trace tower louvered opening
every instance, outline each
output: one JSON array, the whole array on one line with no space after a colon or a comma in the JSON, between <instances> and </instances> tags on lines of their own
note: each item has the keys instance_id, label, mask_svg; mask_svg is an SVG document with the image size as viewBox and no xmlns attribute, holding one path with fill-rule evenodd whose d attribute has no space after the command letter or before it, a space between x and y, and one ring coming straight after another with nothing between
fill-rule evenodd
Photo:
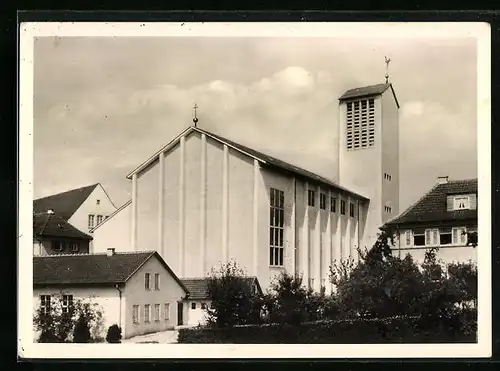
<instances>
[{"instance_id":1,"label":"tower louvered opening","mask_svg":"<svg viewBox=\"0 0 500 371\"><path fill-rule=\"evenodd\" d=\"M347 114L346 121L347 127L346 137L347 149L351 150L363 148L373 147L375 143L375 109L374 98L355 101L347 102Z\"/></svg>"}]
</instances>

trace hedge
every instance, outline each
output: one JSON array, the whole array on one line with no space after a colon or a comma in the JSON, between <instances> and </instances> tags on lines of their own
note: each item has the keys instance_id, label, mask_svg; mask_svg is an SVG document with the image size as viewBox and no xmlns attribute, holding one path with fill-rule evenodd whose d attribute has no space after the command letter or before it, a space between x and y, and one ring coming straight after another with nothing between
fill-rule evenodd
<instances>
[{"instance_id":1,"label":"hedge","mask_svg":"<svg viewBox=\"0 0 500 371\"><path fill-rule=\"evenodd\" d=\"M221 343L244 344L286 343L291 344L331 344L408 343L473 343L477 342L476 332L477 328L476 315L469 313L463 313L444 320L429 321L420 317L396 317L385 319L360 319L337 321L326 321L294 325L276 325L278 324L237 326L230 328L220 328L204 327L179 329L178 343Z\"/></svg>"}]
</instances>

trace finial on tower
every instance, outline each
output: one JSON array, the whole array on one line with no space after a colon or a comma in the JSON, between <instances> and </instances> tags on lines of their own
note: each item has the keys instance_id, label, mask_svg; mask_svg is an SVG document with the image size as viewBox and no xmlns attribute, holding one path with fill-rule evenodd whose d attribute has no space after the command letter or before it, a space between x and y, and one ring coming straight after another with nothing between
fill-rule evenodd
<instances>
[{"instance_id":1,"label":"finial on tower","mask_svg":"<svg viewBox=\"0 0 500 371\"><path fill-rule=\"evenodd\" d=\"M385 77L386 83L388 83L389 79L389 64L391 61L391 59L386 56L385 55L386 72Z\"/></svg>"},{"instance_id":2,"label":"finial on tower","mask_svg":"<svg viewBox=\"0 0 500 371\"><path fill-rule=\"evenodd\" d=\"M195 126L196 128L197 126L198 121L197 114L197 109L198 107L196 103L195 103L193 107L194 113L193 121Z\"/></svg>"}]
</instances>

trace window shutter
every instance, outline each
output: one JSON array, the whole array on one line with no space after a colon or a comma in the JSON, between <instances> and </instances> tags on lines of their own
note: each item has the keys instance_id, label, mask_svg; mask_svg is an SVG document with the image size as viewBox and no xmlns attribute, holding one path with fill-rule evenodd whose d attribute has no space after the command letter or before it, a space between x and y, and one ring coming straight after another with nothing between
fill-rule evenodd
<instances>
[{"instance_id":1,"label":"window shutter","mask_svg":"<svg viewBox=\"0 0 500 371\"><path fill-rule=\"evenodd\" d=\"M438 245L438 230L434 229L436 230L433 230L432 243L434 245Z\"/></svg>"},{"instance_id":2,"label":"window shutter","mask_svg":"<svg viewBox=\"0 0 500 371\"><path fill-rule=\"evenodd\" d=\"M411 231L405 231L405 245L407 246L411 246Z\"/></svg>"},{"instance_id":3,"label":"window shutter","mask_svg":"<svg viewBox=\"0 0 500 371\"><path fill-rule=\"evenodd\" d=\"M465 228L461 228L459 229L460 237L460 244L462 245L466 245L467 236L465 232L466 232L466 230Z\"/></svg>"},{"instance_id":4,"label":"window shutter","mask_svg":"<svg viewBox=\"0 0 500 371\"><path fill-rule=\"evenodd\" d=\"M430 230L426 230L425 233L425 245L430 245L431 243L431 232Z\"/></svg>"},{"instance_id":5,"label":"window shutter","mask_svg":"<svg viewBox=\"0 0 500 371\"><path fill-rule=\"evenodd\" d=\"M454 244L458 244L458 230L457 228L453 228L452 231L452 243Z\"/></svg>"}]
</instances>

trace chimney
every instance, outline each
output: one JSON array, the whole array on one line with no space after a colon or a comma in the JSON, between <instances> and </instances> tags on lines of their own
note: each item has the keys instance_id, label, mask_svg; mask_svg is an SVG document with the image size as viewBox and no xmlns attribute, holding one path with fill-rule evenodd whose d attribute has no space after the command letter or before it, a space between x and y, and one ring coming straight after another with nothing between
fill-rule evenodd
<instances>
[{"instance_id":1,"label":"chimney","mask_svg":"<svg viewBox=\"0 0 500 371\"><path fill-rule=\"evenodd\" d=\"M107 248L107 256L111 256L115 255L115 248Z\"/></svg>"},{"instance_id":2,"label":"chimney","mask_svg":"<svg viewBox=\"0 0 500 371\"><path fill-rule=\"evenodd\" d=\"M437 179L437 183L440 184L444 184L448 183L448 178L450 177L446 176L439 176Z\"/></svg>"},{"instance_id":3,"label":"chimney","mask_svg":"<svg viewBox=\"0 0 500 371\"><path fill-rule=\"evenodd\" d=\"M54 214L54 211L52 209L48 209L50 210L47 210L47 214L50 214L48 215Z\"/></svg>"}]
</instances>

